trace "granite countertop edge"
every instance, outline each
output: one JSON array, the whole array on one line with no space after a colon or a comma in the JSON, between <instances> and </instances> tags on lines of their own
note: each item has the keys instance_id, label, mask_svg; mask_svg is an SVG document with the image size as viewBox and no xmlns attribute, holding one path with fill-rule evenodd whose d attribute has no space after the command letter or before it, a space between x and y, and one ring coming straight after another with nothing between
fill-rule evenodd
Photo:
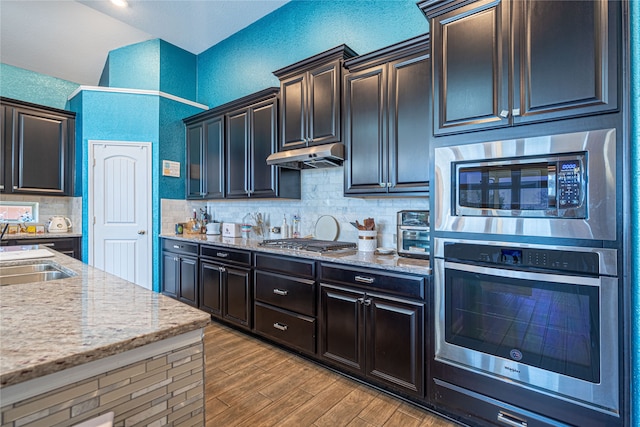
<instances>
[{"instance_id":1,"label":"granite countertop edge","mask_svg":"<svg viewBox=\"0 0 640 427\"><path fill-rule=\"evenodd\" d=\"M70 270L78 274L74 277L44 282L0 286L0 334L2 341L0 348L0 389L130 350L206 327L211 321L210 315L198 309L90 266L70 257L51 250L54 255L37 261L55 263L63 270ZM0 261L0 267L31 262L34 260Z\"/></svg>"},{"instance_id":2,"label":"granite countertop edge","mask_svg":"<svg viewBox=\"0 0 640 427\"><path fill-rule=\"evenodd\" d=\"M355 250L328 252L324 253L260 246L260 240L236 238L226 238L219 235L185 234L180 235L168 233L159 235L161 238L178 240L195 243L212 245L236 249L248 250L256 252L263 252L288 256L311 259L342 264L351 266L355 266L424 275L432 275L430 260L413 258L401 257L394 253L390 255L379 255L372 252L362 252Z\"/></svg>"}]
</instances>

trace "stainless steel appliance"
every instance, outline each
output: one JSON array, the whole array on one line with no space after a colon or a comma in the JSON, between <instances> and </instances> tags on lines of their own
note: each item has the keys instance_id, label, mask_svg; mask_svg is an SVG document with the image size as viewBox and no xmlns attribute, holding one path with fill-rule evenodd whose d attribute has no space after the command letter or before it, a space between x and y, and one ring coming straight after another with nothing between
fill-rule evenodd
<instances>
[{"instance_id":1,"label":"stainless steel appliance","mask_svg":"<svg viewBox=\"0 0 640 427\"><path fill-rule=\"evenodd\" d=\"M616 240L616 129L605 129L592 131L435 148L435 231L443 231L610 240Z\"/></svg>"},{"instance_id":2,"label":"stainless steel appliance","mask_svg":"<svg viewBox=\"0 0 640 427\"><path fill-rule=\"evenodd\" d=\"M430 240L429 211L424 210L416 211L405 210L397 212L397 252L399 256L418 258L429 258L430 250Z\"/></svg>"},{"instance_id":3,"label":"stainless steel appliance","mask_svg":"<svg viewBox=\"0 0 640 427\"><path fill-rule=\"evenodd\" d=\"M496 384L482 386L482 377L533 392L528 397L523 393L513 393L511 403L525 408L541 394L609 415L619 416L618 300L617 251L613 249L577 247L552 247L542 245L435 238L434 245L435 363L460 369L436 369L437 382L450 388L469 380L478 387L472 393L492 394Z\"/></svg>"},{"instance_id":4,"label":"stainless steel appliance","mask_svg":"<svg viewBox=\"0 0 640 427\"><path fill-rule=\"evenodd\" d=\"M357 243L326 240L322 240L305 238L287 238L283 239L267 239L259 243L259 246L273 247L283 249L304 250L314 252L324 252L344 250L353 250L357 248Z\"/></svg>"}]
</instances>

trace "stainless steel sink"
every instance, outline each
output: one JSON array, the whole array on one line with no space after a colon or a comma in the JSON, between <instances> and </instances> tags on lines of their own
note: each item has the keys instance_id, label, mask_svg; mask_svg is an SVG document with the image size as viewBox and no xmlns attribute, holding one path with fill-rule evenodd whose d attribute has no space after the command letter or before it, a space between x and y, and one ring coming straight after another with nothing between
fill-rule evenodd
<instances>
[{"instance_id":1,"label":"stainless steel sink","mask_svg":"<svg viewBox=\"0 0 640 427\"><path fill-rule=\"evenodd\" d=\"M28 264L5 266L0 266L0 285L8 285L47 281L61 279L75 276L75 272L65 271L52 263L32 263Z\"/></svg>"}]
</instances>

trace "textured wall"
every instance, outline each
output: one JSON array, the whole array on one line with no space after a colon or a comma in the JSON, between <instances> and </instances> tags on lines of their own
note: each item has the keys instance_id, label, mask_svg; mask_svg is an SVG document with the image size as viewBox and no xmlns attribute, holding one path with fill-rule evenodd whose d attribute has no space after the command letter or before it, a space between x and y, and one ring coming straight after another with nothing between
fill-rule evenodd
<instances>
[{"instance_id":1,"label":"textured wall","mask_svg":"<svg viewBox=\"0 0 640 427\"><path fill-rule=\"evenodd\" d=\"M160 91L193 101L196 101L197 73L197 56L162 40L160 40Z\"/></svg>"},{"instance_id":2,"label":"textured wall","mask_svg":"<svg viewBox=\"0 0 640 427\"><path fill-rule=\"evenodd\" d=\"M131 45L114 50L109 53L108 60L108 72L105 81L101 80L101 84L109 87L142 89L151 90L159 90L160 86L160 39L155 39Z\"/></svg>"},{"instance_id":3,"label":"textured wall","mask_svg":"<svg viewBox=\"0 0 640 427\"><path fill-rule=\"evenodd\" d=\"M6 97L60 109L67 109L67 100L69 95L80 86L78 84L5 64L0 64L0 95Z\"/></svg>"},{"instance_id":4,"label":"textured wall","mask_svg":"<svg viewBox=\"0 0 640 427\"><path fill-rule=\"evenodd\" d=\"M293 0L257 22L207 50L198 56L198 101L213 107L268 87L279 85L278 79L271 72L344 43L360 54L366 53L427 32L429 28L427 21L413 0L349 0L303 1Z\"/></svg>"}]
</instances>

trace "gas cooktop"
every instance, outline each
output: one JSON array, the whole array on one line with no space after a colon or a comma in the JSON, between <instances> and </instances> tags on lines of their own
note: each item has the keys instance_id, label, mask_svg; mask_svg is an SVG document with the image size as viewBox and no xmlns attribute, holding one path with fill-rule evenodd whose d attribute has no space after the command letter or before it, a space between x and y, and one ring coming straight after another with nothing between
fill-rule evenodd
<instances>
[{"instance_id":1,"label":"gas cooktop","mask_svg":"<svg viewBox=\"0 0 640 427\"><path fill-rule=\"evenodd\" d=\"M267 239L258 244L261 246L272 247L284 249L293 249L310 251L315 252L325 252L349 249L354 249L357 247L356 243L324 240L320 240L305 238L288 238L286 239Z\"/></svg>"}]
</instances>

